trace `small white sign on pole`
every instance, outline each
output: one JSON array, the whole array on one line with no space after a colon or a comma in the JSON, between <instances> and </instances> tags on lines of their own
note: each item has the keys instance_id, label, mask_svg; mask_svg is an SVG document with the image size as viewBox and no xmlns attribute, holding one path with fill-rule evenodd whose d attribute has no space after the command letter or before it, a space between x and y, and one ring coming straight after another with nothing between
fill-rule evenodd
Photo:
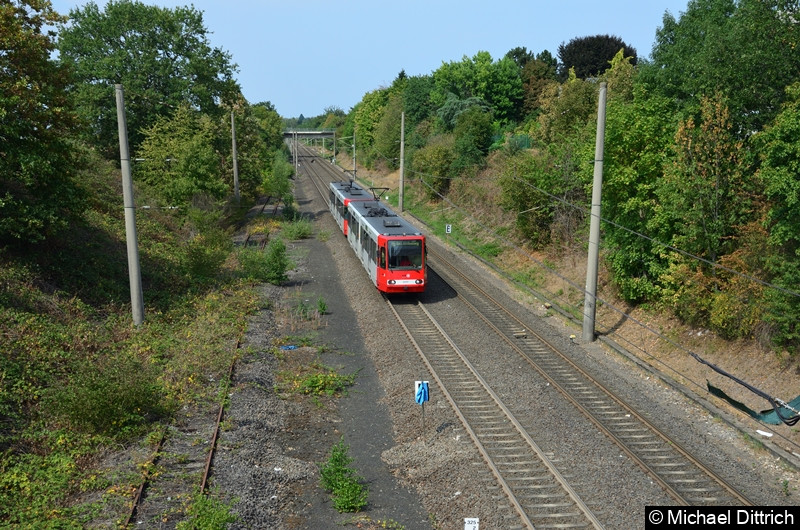
<instances>
[{"instance_id":1,"label":"small white sign on pole","mask_svg":"<svg viewBox=\"0 0 800 530\"><path fill-rule=\"evenodd\" d=\"M450 224L446 224L446 234L450 234L452 231L452 225Z\"/></svg>"},{"instance_id":2,"label":"small white sign on pole","mask_svg":"<svg viewBox=\"0 0 800 530\"><path fill-rule=\"evenodd\" d=\"M479 518L465 518L464 521L464 530L479 530Z\"/></svg>"}]
</instances>

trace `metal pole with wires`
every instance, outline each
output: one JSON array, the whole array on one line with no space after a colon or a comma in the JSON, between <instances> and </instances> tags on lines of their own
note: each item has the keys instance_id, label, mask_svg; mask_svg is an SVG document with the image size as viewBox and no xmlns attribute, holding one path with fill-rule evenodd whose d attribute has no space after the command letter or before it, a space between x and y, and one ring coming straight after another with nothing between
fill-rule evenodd
<instances>
[{"instance_id":1,"label":"metal pole with wires","mask_svg":"<svg viewBox=\"0 0 800 530\"><path fill-rule=\"evenodd\" d=\"M403 111L401 114L400 149L399 178L399 193L398 204L400 213L404 211L404 144L405 114Z\"/></svg>"},{"instance_id":2,"label":"metal pole with wires","mask_svg":"<svg viewBox=\"0 0 800 530\"><path fill-rule=\"evenodd\" d=\"M125 224L126 229L127 251L133 323L137 326L142 325L144 317L143 296L139 259L138 242L135 217L135 210L129 150L123 88L121 84L115 84L120 152Z\"/></svg>"},{"instance_id":3,"label":"metal pole with wires","mask_svg":"<svg viewBox=\"0 0 800 530\"><path fill-rule=\"evenodd\" d=\"M233 176L234 180L234 194L237 204L240 200L239 179L238 162L238 158L236 136L234 112L232 110L231 115L231 125L232 147Z\"/></svg>"},{"instance_id":4,"label":"metal pole with wires","mask_svg":"<svg viewBox=\"0 0 800 530\"><path fill-rule=\"evenodd\" d=\"M582 337L584 341L591 342L595 340L595 326L597 282L600 230L604 143L607 82L601 82L599 93L594 173L591 208L590 230L589 239L584 309L583 330Z\"/></svg>"}]
</instances>

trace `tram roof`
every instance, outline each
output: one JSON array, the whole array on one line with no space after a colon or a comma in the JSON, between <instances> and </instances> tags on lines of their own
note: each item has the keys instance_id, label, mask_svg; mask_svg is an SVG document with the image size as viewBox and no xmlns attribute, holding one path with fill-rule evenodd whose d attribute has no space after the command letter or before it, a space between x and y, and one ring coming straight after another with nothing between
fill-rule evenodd
<instances>
[{"instance_id":1,"label":"tram roof","mask_svg":"<svg viewBox=\"0 0 800 530\"><path fill-rule=\"evenodd\" d=\"M401 217L381 203L373 200L374 201L351 202L349 206L358 213L359 218L368 224L377 232L384 235L399 236L417 236L422 235L420 231Z\"/></svg>"}]
</instances>

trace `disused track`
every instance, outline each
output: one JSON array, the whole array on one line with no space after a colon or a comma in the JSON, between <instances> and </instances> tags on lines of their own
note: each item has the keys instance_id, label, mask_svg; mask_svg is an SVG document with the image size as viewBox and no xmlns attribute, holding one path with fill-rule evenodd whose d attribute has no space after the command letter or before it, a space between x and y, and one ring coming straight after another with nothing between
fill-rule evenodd
<instances>
[{"instance_id":1,"label":"disused track","mask_svg":"<svg viewBox=\"0 0 800 530\"><path fill-rule=\"evenodd\" d=\"M130 510L125 520L122 524L122 528L127 528L132 524L141 506L145 491L148 487L151 477L149 470L159 459L167 438L167 430L165 429L158 442L148 465L142 466L144 470L139 487L135 491ZM227 400L223 399L219 406L213 433L209 443L209 447L199 488L200 492L205 496L208 492L208 484L211 476L214 457L217 449L217 443ZM232 380L234 368L239 356L239 350L241 346L241 340L237 340L235 347L236 353L229 367L225 384L230 385ZM258 215L262 214L269 201L268 197L263 203ZM241 245L246 246L251 242L249 232ZM265 246L266 238L255 243L261 248Z\"/></svg>"}]
</instances>

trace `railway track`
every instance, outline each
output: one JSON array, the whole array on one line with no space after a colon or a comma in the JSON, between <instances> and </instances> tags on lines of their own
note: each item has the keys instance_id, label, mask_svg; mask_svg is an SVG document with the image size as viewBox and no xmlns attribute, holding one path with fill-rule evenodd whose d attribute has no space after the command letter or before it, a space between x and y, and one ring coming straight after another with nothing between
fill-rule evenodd
<instances>
[{"instance_id":1,"label":"railway track","mask_svg":"<svg viewBox=\"0 0 800 530\"><path fill-rule=\"evenodd\" d=\"M497 480L510 506L519 518L518 527L602 527L597 518L526 431L421 303L386 299L388 303ZM647 419L605 387L546 340L532 331L506 308L429 246L428 254L431 276L437 276L457 293L460 300L500 337L509 350L513 351L555 388L680 505L753 505L748 499ZM327 164L304 164L317 181L316 185L325 198L324 182L343 177L342 172Z\"/></svg>"},{"instance_id":2,"label":"railway track","mask_svg":"<svg viewBox=\"0 0 800 530\"><path fill-rule=\"evenodd\" d=\"M459 298L521 358L540 374L649 475L680 505L752 505L752 502L651 422L618 397L546 340L526 327L523 322L442 256L428 248L429 262L438 275L458 293Z\"/></svg>"},{"instance_id":3,"label":"railway track","mask_svg":"<svg viewBox=\"0 0 800 530\"><path fill-rule=\"evenodd\" d=\"M601 524L588 506L575 492L553 463L540 448L421 303L415 300L392 300L387 297L387 302L413 345L494 475L519 519L517 527L532 528L602 528Z\"/></svg>"}]
</instances>

